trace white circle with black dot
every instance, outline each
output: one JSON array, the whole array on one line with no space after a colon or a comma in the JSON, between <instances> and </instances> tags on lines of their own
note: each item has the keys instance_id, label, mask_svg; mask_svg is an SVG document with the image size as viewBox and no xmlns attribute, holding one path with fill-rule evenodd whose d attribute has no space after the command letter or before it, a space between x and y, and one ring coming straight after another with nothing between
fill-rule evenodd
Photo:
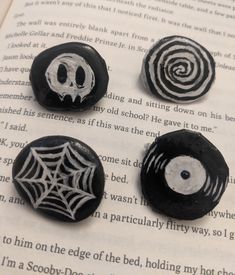
<instances>
[{"instance_id":1,"label":"white circle with black dot","mask_svg":"<svg viewBox=\"0 0 235 275\"><path fill-rule=\"evenodd\" d=\"M167 185L174 191L181 194L186 195L190 195L195 193L199 191L202 187L206 181L207 175L205 169L200 161L192 157L182 155L184 156L178 156L172 159L168 163L165 168L165 177Z\"/></svg>"}]
</instances>

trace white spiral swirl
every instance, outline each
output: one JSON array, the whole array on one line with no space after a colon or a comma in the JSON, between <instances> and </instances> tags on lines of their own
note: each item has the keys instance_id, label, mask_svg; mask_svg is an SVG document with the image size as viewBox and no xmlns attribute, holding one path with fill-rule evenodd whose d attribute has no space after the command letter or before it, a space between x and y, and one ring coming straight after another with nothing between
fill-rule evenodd
<instances>
[{"instance_id":1,"label":"white spiral swirl","mask_svg":"<svg viewBox=\"0 0 235 275\"><path fill-rule=\"evenodd\" d=\"M145 56L142 69L142 76L145 83L151 91L151 92L171 101L178 102L189 102L193 101L207 93L215 77L215 64L213 59L209 52L206 49L196 42L190 39L178 36L170 36L162 39L152 46L152 47Z\"/></svg>"}]
</instances>

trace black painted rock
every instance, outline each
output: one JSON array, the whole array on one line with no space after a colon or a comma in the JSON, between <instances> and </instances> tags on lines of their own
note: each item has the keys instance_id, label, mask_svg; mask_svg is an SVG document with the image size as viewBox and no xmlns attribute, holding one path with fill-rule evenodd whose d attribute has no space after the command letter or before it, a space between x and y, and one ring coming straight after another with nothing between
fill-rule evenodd
<instances>
[{"instance_id":1,"label":"black painted rock","mask_svg":"<svg viewBox=\"0 0 235 275\"><path fill-rule=\"evenodd\" d=\"M188 38L179 36L169 36L171 37L166 37L160 40L151 47L145 56L143 62L141 76L145 86L155 95L159 96L167 100L179 103L188 103L197 100L208 92L215 78L215 63L213 58L209 52L202 46L196 42Z\"/></svg>"},{"instance_id":2,"label":"black painted rock","mask_svg":"<svg viewBox=\"0 0 235 275\"><path fill-rule=\"evenodd\" d=\"M44 107L50 110L64 110L81 111L90 107L103 97L107 90L108 82L109 78L105 61L95 49L86 44L76 42L72 42L56 46L46 50L41 53L35 58L31 68L30 79L35 96L39 103Z\"/></svg>"},{"instance_id":3,"label":"black painted rock","mask_svg":"<svg viewBox=\"0 0 235 275\"><path fill-rule=\"evenodd\" d=\"M141 174L141 184L143 193L145 197L149 202L153 209L163 213L171 217L181 219L190 220L202 217L211 210L219 203L220 199L226 188L228 181L229 171L227 166L223 157L216 147L203 136L199 133L186 130L178 130L180 131L171 132L156 139L150 147L144 159Z\"/></svg>"},{"instance_id":4,"label":"black painted rock","mask_svg":"<svg viewBox=\"0 0 235 275\"><path fill-rule=\"evenodd\" d=\"M37 210L42 212L50 216L63 221L76 222L86 218L96 210L102 198L104 189L104 173L102 165L96 153L89 147L81 141L65 136L48 136L36 140L27 145L19 154L15 160L12 171L14 184L20 195L27 201Z\"/></svg>"}]
</instances>

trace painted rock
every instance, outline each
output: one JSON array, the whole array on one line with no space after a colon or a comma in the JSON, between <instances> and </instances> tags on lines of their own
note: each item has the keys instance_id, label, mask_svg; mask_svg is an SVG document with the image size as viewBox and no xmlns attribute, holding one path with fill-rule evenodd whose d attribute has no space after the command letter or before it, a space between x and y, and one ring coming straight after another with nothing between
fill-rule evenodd
<instances>
[{"instance_id":1,"label":"painted rock","mask_svg":"<svg viewBox=\"0 0 235 275\"><path fill-rule=\"evenodd\" d=\"M166 37L160 40L151 47L144 57L141 74L141 77L144 84L153 94L161 97L164 99L178 103L186 103L194 101L200 98L208 92L215 78L215 62L208 50L196 42L188 38L179 36L169 36L171 37Z\"/></svg>"},{"instance_id":2,"label":"painted rock","mask_svg":"<svg viewBox=\"0 0 235 275\"><path fill-rule=\"evenodd\" d=\"M50 110L64 110L81 111L90 107L103 97L107 90L108 82L109 78L105 61L95 49L86 44L76 42L72 42L56 46L46 50L41 53L35 58L31 68L30 79L35 96L38 102L44 107Z\"/></svg>"},{"instance_id":3,"label":"painted rock","mask_svg":"<svg viewBox=\"0 0 235 275\"><path fill-rule=\"evenodd\" d=\"M96 210L102 198L104 189L104 173L102 165L96 153L88 146L82 142L73 138L62 136L48 136L36 140L27 145L19 154L15 160L12 171L14 184L20 195L31 204L33 208L49 216L63 221L76 222L85 219Z\"/></svg>"},{"instance_id":4,"label":"painted rock","mask_svg":"<svg viewBox=\"0 0 235 275\"><path fill-rule=\"evenodd\" d=\"M156 139L150 147L144 159L141 174L141 184L143 193L145 197L149 202L153 209L174 218L180 219L191 220L202 217L214 208L219 202L227 186L229 174L229 170L222 155L214 145L199 133L186 130L181 130L168 133Z\"/></svg>"}]
</instances>

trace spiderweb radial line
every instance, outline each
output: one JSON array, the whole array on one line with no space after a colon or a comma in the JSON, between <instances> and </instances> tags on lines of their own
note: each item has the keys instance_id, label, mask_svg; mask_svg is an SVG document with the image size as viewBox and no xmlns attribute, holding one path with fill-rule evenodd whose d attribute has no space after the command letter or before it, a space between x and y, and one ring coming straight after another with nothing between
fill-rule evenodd
<instances>
[{"instance_id":1,"label":"spiderweb radial line","mask_svg":"<svg viewBox=\"0 0 235 275\"><path fill-rule=\"evenodd\" d=\"M90 197L95 197L95 195L93 194L91 194L87 192L80 189L77 189L76 193L74 190L75 189L67 186L61 186L60 192L69 191L71 191L78 196L80 195ZM64 194L63 196L65 197Z\"/></svg>"},{"instance_id":2,"label":"spiderweb radial line","mask_svg":"<svg viewBox=\"0 0 235 275\"><path fill-rule=\"evenodd\" d=\"M88 183L89 191L90 193L95 194L93 192L92 183L95 171L95 167L94 166L89 170L91 170L89 175L86 176L89 177ZM84 179L83 180L84 182Z\"/></svg>"},{"instance_id":3,"label":"spiderweb radial line","mask_svg":"<svg viewBox=\"0 0 235 275\"><path fill-rule=\"evenodd\" d=\"M57 184L58 188L61 188L59 189L63 191L61 192L66 191L72 191L73 193L80 194L80 193L86 195L86 196L90 196L91 194L87 192L82 190L83 189L74 189L73 187L62 185L64 184ZM57 194L56 193L56 192L51 191L51 193Z\"/></svg>"},{"instance_id":4,"label":"spiderweb radial line","mask_svg":"<svg viewBox=\"0 0 235 275\"><path fill-rule=\"evenodd\" d=\"M44 192L43 185L45 188L45 185L41 183L39 179L26 179L22 178L24 179L18 179L18 181L23 189L26 191L25 188L25 183L33 189L36 196L34 197L37 197L42 193ZM38 192L35 188L35 184L38 189L39 189L40 193L39 195ZM35 200L33 200L34 202L35 204ZM28 191L28 189L26 190ZM26 193L28 194L28 192Z\"/></svg>"},{"instance_id":5,"label":"spiderweb radial line","mask_svg":"<svg viewBox=\"0 0 235 275\"><path fill-rule=\"evenodd\" d=\"M92 184L96 166L93 162L87 160L72 147L69 142L66 142L60 146L50 147L31 147L25 162L21 170L18 174L16 178L26 193L34 207L46 210L69 217L70 219L75 220L78 209L85 203L90 200L97 198L93 193Z\"/></svg>"},{"instance_id":6,"label":"spiderweb radial line","mask_svg":"<svg viewBox=\"0 0 235 275\"><path fill-rule=\"evenodd\" d=\"M69 145L69 144L67 141L64 145L61 155L61 156L60 160L59 160L55 170L55 173L53 179L54 179L56 178L61 165L63 163L65 154L66 154L67 149Z\"/></svg>"},{"instance_id":7,"label":"spiderweb radial line","mask_svg":"<svg viewBox=\"0 0 235 275\"><path fill-rule=\"evenodd\" d=\"M75 220L74 214L72 217L69 212L68 214L67 212L56 208L56 212L68 217L69 218ZM53 209L54 208L43 206L42 206L39 208L46 210L52 211Z\"/></svg>"},{"instance_id":8,"label":"spiderweb radial line","mask_svg":"<svg viewBox=\"0 0 235 275\"><path fill-rule=\"evenodd\" d=\"M37 182L39 181L36 182L31 184L30 187L33 188L35 197L36 198L40 196L41 192L40 184Z\"/></svg>"},{"instance_id":9,"label":"spiderweb radial line","mask_svg":"<svg viewBox=\"0 0 235 275\"><path fill-rule=\"evenodd\" d=\"M71 208L73 204L77 201L82 200L80 199L85 197L83 195L79 195L80 196L73 197L71 200L70 198L69 204Z\"/></svg>"},{"instance_id":10,"label":"spiderweb radial line","mask_svg":"<svg viewBox=\"0 0 235 275\"><path fill-rule=\"evenodd\" d=\"M38 178L40 174L41 171L43 176L43 170L42 170L40 165L38 162L37 165L36 170L32 178L33 179L38 179ZM34 160L36 161L35 158Z\"/></svg>"},{"instance_id":11,"label":"spiderweb radial line","mask_svg":"<svg viewBox=\"0 0 235 275\"><path fill-rule=\"evenodd\" d=\"M79 182L82 174L79 172L76 173L75 172L72 178L72 186L75 188L79 188Z\"/></svg>"},{"instance_id":12,"label":"spiderweb radial line","mask_svg":"<svg viewBox=\"0 0 235 275\"><path fill-rule=\"evenodd\" d=\"M50 192L54 187L56 183L53 178L48 168L42 160L36 150L36 148L31 148L31 151L34 157L42 167L44 172L43 171L43 176L42 180L45 180L46 176L47 177L49 178L51 182L51 185L48 189L49 184L46 185L44 191L36 201L34 206L37 208L41 203L43 200Z\"/></svg>"},{"instance_id":13,"label":"spiderweb radial line","mask_svg":"<svg viewBox=\"0 0 235 275\"><path fill-rule=\"evenodd\" d=\"M33 163L29 170L30 171L23 176L25 177L19 178L17 176L17 179L19 183L24 190L28 195L32 204L35 205L35 199L44 191L41 185L38 180L38 176L41 170L40 164L36 163L36 162L35 158L33 162ZM35 165L36 164L36 171L32 178L26 178L31 172ZM27 183L29 187L32 191L34 193L34 197L30 195L32 195L31 192L29 197L28 189L27 187L27 192L25 188L25 183Z\"/></svg>"},{"instance_id":14,"label":"spiderweb radial line","mask_svg":"<svg viewBox=\"0 0 235 275\"><path fill-rule=\"evenodd\" d=\"M66 165L66 163L64 163L62 164L65 170L65 172L73 174L77 172L73 170L75 169L68 167L70 166ZM80 164L77 164L76 167L74 163L73 162L73 166L77 169L82 172L86 170L88 168L84 168L83 166L80 166ZM69 161L74 161L71 159L69 159Z\"/></svg>"},{"instance_id":15,"label":"spiderweb radial line","mask_svg":"<svg viewBox=\"0 0 235 275\"><path fill-rule=\"evenodd\" d=\"M42 194L44 191L43 187L45 188L45 186L43 186L42 188L42 185L39 181L37 185L37 186L40 191L40 194ZM39 195L39 196L40 196L40 195Z\"/></svg>"},{"instance_id":16,"label":"spiderweb radial line","mask_svg":"<svg viewBox=\"0 0 235 275\"><path fill-rule=\"evenodd\" d=\"M49 194L43 199L38 207L42 209L46 209L51 211L58 212L67 216L73 219L75 218L74 215L74 214L66 199L65 199L63 194L61 190L64 187L61 187L57 192L53 191ZM54 200L60 203L61 205L61 202L64 206L64 207L53 202ZM53 206L51 208L49 207L46 208L45 205L49 206ZM62 184L61 186L63 186Z\"/></svg>"},{"instance_id":17,"label":"spiderweb radial line","mask_svg":"<svg viewBox=\"0 0 235 275\"><path fill-rule=\"evenodd\" d=\"M69 199L70 196L74 195L74 192L72 191L66 190L65 189L65 193L67 191L67 194L65 196L66 199Z\"/></svg>"},{"instance_id":18,"label":"spiderweb radial line","mask_svg":"<svg viewBox=\"0 0 235 275\"><path fill-rule=\"evenodd\" d=\"M67 149L67 147L69 143L68 142L61 146L60 145L60 150L62 147L62 151L60 154L61 157L58 162L55 171L54 176L53 176L48 168L42 160L40 156L41 155L37 153L35 149L31 151L33 152L33 154L38 161L43 167L46 172L46 174L51 180L51 186L45 190L38 199L36 203L38 207L41 203L42 203L43 199L48 196L52 189L56 186L57 182L56 179L58 171L63 160L63 158ZM46 150L51 150L51 148L49 149ZM55 148L54 146L53 149Z\"/></svg>"},{"instance_id":19,"label":"spiderweb radial line","mask_svg":"<svg viewBox=\"0 0 235 275\"><path fill-rule=\"evenodd\" d=\"M59 191L58 189L58 194L59 194L62 200L62 201L64 204L66 208L66 210L69 214L72 219L75 219L75 211L72 210L69 204L64 196L64 193L63 195L61 188Z\"/></svg>"},{"instance_id":20,"label":"spiderweb radial line","mask_svg":"<svg viewBox=\"0 0 235 275\"><path fill-rule=\"evenodd\" d=\"M33 157L32 153L30 152L27 158L24 163L24 164L21 169L15 177L17 179L21 178L23 173L24 173L26 172L27 174L27 170L26 169L30 162L32 157Z\"/></svg>"},{"instance_id":21,"label":"spiderweb radial line","mask_svg":"<svg viewBox=\"0 0 235 275\"><path fill-rule=\"evenodd\" d=\"M36 189L33 184L29 184L30 186L30 191L28 188L25 184L24 182L26 181L22 180L18 180L18 181L23 189L25 191L29 198L33 206L35 206L35 200L34 195L35 197L37 196L37 192Z\"/></svg>"},{"instance_id":22,"label":"spiderweb radial line","mask_svg":"<svg viewBox=\"0 0 235 275\"><path fill-rule=\"evenodd\" d=\"M77 156L77 159L71 155L70 151L73 151L72 150L71 146L67 149L70 149L66 152L66 156L68 160L75 168L79 169L80 170L85 168L80 164L81 162L83 165L83 162L81 161L84 161L80 159L80 157L78 158ZM89 165L88 163L84 163L85 164L84 165ZM64 162L64 166L66 166L67 167L65 163ZM74 156L74 153L72 152L73 154ZM69 168L70 170L72 169L70 168Z\"/></svg>"},{"instance_id":23,"label":"spiderweb radial line","mask_svg":"<svg viewBox=\"0 0 235 275\"><path fill-rule=\"evenodd\" d=\"M31 173L33 169L35 164L37 165L36 171L38 168L38 164L35 158L33 158L33 162L29 164L31 165L29 169L28 168L28 172L27 170L23 172L26 172L23 177L24 179L28 177L29 174L30 176L30 172Z\"/></svg>"},{"instance_id":24,"label":"spiderweb radial line","mask_svg":"<svg viewBox=\"0 0 235 275\"><path fill-rule=\"evenodd\" d=\"M80 194L80 195L73 197L69 202L69 204L71 207L76 200L80 200L82 197L83 199L82 200L84 200L84 198L88 198L86 199L88 200L93 199L96 197L92 194L88 194L90 195L84 194Z\"/></svg>"},{"instance_id":25,"label":"spiderweb radial line","mask_svg":"<svg viewBox=\"0 0 235 275\"><path fill-rule=\"evenodd\" d=\"M42 167L45 172L45 174L51 179L49 180L53 180L53 178L51 174L48 169L48 168L42 160L36 150L36 148L31 148L31 151L34 157Z\"/></svg>"},{"instance_id":26,"label":"spiderweb radial line","mask_svg":"<svg viewBox=\"0 0 235 275\"><path fill-rule=\"evenodd\" d=\"M37 194L37 192L35 188L30 182L27 182L27 180L28 179L24 177L28 175L27 169L26 169L29 165L32 160L33 156L31 152L30 152L27 158L24 163L24 164L22 168L18 173L15 178L19 183L22 188L28 196L28 197L34 207L35 201L35 200L32 194L30 193L33 191L36 198ZM26 182L30 186L31 192L30 191L27 187L24 182ZM33 165L31 165L29 169L30 171L30 173L33 166L35 162L33 162Z\"/></svg>"},{"instance_id":27,"label":"spiderweb radial line","mask_svg":"<svg viewBox=\"0 0 235 275\"><path fill-rule=\"evenodd\" d=\"M51 211L55 210L54 211L54 213L56 209L56 213L62 214L63 215L73 220L75 220L75 218L73 214L71 217L71 214L66 212L65 209L57 207L57 205L53 204L48 204L48 206L46 206L46 203L45 205L41 205L40 208L43 209Z\"/></svg>"},{"instance_id":28,"label":"spiderweb radial line","mask_svg":"<svg viewBox=\"0 0 235 275\"><path fill-rule=\"evenodd\" d=\"M86 168L82 167L76 159L76 165L79 170L83 172L84 171L85 171L85 175L83 180L82 181L82 188L85 190L89 189L89 191L93 193L92 186L92 182L94 174L95 167L91 162L86 160L81 156L70 146L67 148L69 149L66 153L66 155L69 160L70 161L74 161L74 159L71 154L71 153L78 159L81 163L87 166ZM90 171L90 174L88 183L87 185L87 180L88 176L87 173L89 173ZM72 153L68 152L71 151L71 152Z\"/></svg>"},{"instance_id":29,"label":"spiderweb radial line","mask_svg":"<svg viewBox=\"0 0 235 275\"><path fill-rule=\"evenodd\" d=\"M87 196L85 197L81 200L79 202L76 206L73 211L74 211L75 214L77 210L84 204L91 199L93 199L95 198L95 195L94 198L93 197L91 198Z\"/></svg>"},{"instance_id":30,"label":"spiderweb radial line","mask_svg":"<svg viewBox=\"0 0 235 275\"><path fill-rule=\"evenodd\" d=\"M68 152L70 153L71 150L71 152L75 157L77 163L79 164L79 162L78 162L79 160L81 164L87 167L88 165L88 167L92 165L92 163L91 162L87 160L79 154L70 146L68 147L69 151L66 153L68 154ZM80 164L79 167L81 166ZM70 155L71 157L71 154Z\"/></svg>"}]
</instances>

